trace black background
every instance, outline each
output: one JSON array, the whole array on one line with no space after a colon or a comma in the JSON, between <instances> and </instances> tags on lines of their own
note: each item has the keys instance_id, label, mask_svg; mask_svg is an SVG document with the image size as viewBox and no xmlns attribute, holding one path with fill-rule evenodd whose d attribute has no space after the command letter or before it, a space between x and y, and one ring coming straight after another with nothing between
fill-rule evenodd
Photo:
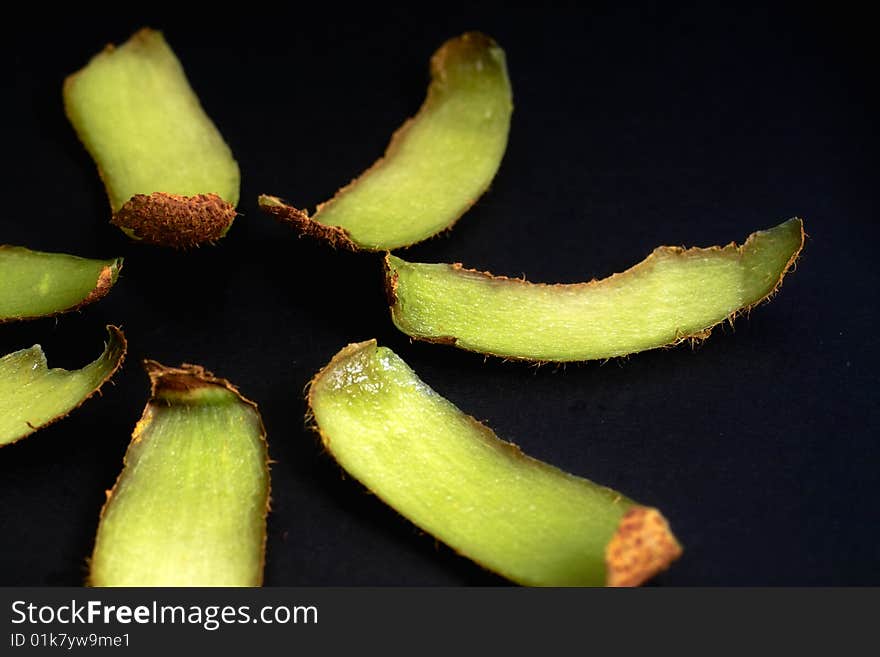
<instances>
[{"instance_id":1,"label":"black background","mask_svg":"<svg viewBox=\"0 0 880 657\"><path fill-rule=\"evenodd\" d=\"M0 452L0 585L77 585L83 581L105 489L111 487L148 391L140 359L198 363L229 379L259 404L269 433L274 501L268 523L267 585L463 585L505 583L427 537L344 476L304 424L303 389L310 377L344 344L374 337L399 353L429 385L533 455L663 509L685 547L684 557L654 582L663 585L880 585L878 548L877 339L876 106L867 89L873 83L866 17L780 6L768 10L695 6L546 10L433 7L428 14L382 9L279 14L246 5L226 16L145 13L62 16L7 24L3 103L4 165L0 242L94 257L125 256L123 275L107 299L71 316L0 326L0 353L42 343L52 366L80 367L100 354L107 323L122 324L130 343L129 357L113 384L66 419ZM492 188L451 232L405 251L407 260L450 262L541 282L576 282L624 270L661 244L705 246L743 240L749 233L800 215L810 236L801 259L775 299L693 349L685 345L601 363L534 368L427 344L411 344L390 322L380 283L380 256L340 253L297 236L256 209L258 193L276 194L311 208L379 157L391 133L424 100L429 56L445 39L472 28L490 33L506 52L516 102L508 150ZM143 24L162 29L242 167L241 216L217 246L181 254L132 243L108 223L109 207L94 166L63 115L60 82L108 42L121 42Z\"/></svg>"}]
</instances>

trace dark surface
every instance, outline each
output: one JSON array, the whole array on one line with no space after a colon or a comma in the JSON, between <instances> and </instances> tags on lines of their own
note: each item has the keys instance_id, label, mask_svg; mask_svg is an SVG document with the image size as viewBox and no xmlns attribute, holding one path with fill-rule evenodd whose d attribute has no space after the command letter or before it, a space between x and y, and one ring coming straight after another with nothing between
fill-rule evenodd
<instances>
[{"instance_id":1,"label":"dark surface","mask_svg":"<svg viewBox=\"0 0 880 657\"><path fill-rule=\"evenodd\" d=\"M343 344L373 337L395 350L436 390L537 457L663 509L685 547L685 555L655 582L666 585L880 585L876 507L878 488L877 334L876 105L868 95L867 33L863 16L812 15L802 10L713 10L692 8L553 12L480 10L434 15L235 16L233 24L152 14L42 23L39 31L17 30L4 47L4 207L0 217L0 242L96 257L126 256L124 274L108 298L72 316L0 326L0 353L42 343L53 366L79 367L99 355L107 323L122 324L130 343L129 358L112 386L61 422L0 451L0 585L80 584L106 489L112 485L148 392L141 359L199 363L235 383L260 406L269 435L273 491L266 570L267 585L460 585L504 583L419 532L342 473L304 425L303 387ZM464 264L542 282L586 280L626 269L661 244L710 245L734 241L795 215L803 217L809 237L803 257L776 297L696 348L682 346L603 363L536 368L410 341L391 325L380 284L380 257L338 252L296 236L256 210L256 195L270 192L311 208L371 163L403 119L417 110L426 89L428 56L447 38L473 28L492 34L507 51L516 105L508 151L492 188L450 233L407 250L406 259ZM144 23L165 30L204 105L231 145L243 172L241 216L218 246L181 254L131 243L115 228L94 166L61 111L60 82L109 41L121 41Z\"/></svg>"}]
</instances>

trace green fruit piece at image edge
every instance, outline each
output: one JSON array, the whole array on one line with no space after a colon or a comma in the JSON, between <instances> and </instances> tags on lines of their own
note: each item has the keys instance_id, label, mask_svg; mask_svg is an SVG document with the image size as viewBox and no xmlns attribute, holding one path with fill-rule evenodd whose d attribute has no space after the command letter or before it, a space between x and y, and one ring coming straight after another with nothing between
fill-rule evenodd
<instances>
[{"instance_id":1,"label":"green fruit piece at image edge","mask_svg":"<svg viewBox=\"0 0 880 657\"><path fill-rule=\"evenodd\" d=\"M235 218L239 195L240 175L238 165L219 131L203 109L179 61L160 32L142 28L120 47L109 45L84 67L64 80L63 95L67 117L96 164L108 194L113 216L111 221L132 238L157 245L186 249L223 238Z\"/></svg>"},{"instance_id":2,"label":"green fruit piece at image edge","mask_svg":"<svg viewBox=\"0 0 880 657\"><path fill-rule=\"evenodd\" d=\"M372 340L346 346L313 378L308 395L310 410L325 448L351 476L410 521L471 560L520 584L540 586L635 586L655 575L681 554L681 549L659 510L639 505L619 493L529 457L429 388L396 354Z\"/></svg>"},{"instance_id":3,"label":"green fruit piece at image edge","mask_svg":"<svg viewBox=\"0 0 880 657\"><path fill-rule=\"evenodd\" d=\"M0 358L0 446L15 442L66 416L99 390L114 374L122 364L128 346L121 330L114 326L107 326L108 337L103 354L82 369L70 371L58 368L48 368L46 356L39 345L11 353Z\"/></svg>"},{"instance_id":4,"label":"green fruit piece at image edge","mask_svg":"<svg viewBox=\"0 0 880 657\"><path fill-rule=\"evenodd\" d=\"M0 323L49 316L76 310L104 297L116 281L123 264L123 258L106 260L88 259L65 254L34 251L20 246L0 245Z\"/></svg>"},{"instance_id":5,"label":"green fruit piece at image edge","mask_svg":"<svg viewBox=\"0 0 880 657\"><path fill-rule=\"evenodd\" d=\"M124 466L101 512L88 582L92 586L258 586L262 584L270 484L265 428L255 404L243 397L231 383L189 363L174 369L149 360L144 363L151 382L151 397L134 431L124 459Z\"/></svg>"},{"instance_id":6,"label":"green fruit piece at image edge","mask_svg":"<svg viewBox=\"0 0 880 657\"><path fill-rule=\"evenodd\" d=\"M795 218L768 230L755 232L740 246L701 248L659 247L642 262L624 272L598 281L576 284L537 284L467 269L458 264L411 263L391 255L385 256L386 289L395 326L410 337L504 358L548 362L581 361L610 358L707 337L714 326L748 310L773 295L802 250L804 239L802 220Z\"/></svg>"},{"instance_id":7,"label":"green fruit piece at image edge","mask_svg":"<svg viewBox=\"0 0 880 657\"><path fill-rule=\"evenodd\" d=\"M259 198L260 208L302 233L322 239L335 246L355 250L382 251L409 245L423 240L451 227L488 188L499 167L506 148L513 105L504 52L489 36L470 32L446 42L431 58L431 80L426 99L419 111L394 134L384 156L311 215L287 204L277 197L264 195Z\"/></svg>"}]
</instances>

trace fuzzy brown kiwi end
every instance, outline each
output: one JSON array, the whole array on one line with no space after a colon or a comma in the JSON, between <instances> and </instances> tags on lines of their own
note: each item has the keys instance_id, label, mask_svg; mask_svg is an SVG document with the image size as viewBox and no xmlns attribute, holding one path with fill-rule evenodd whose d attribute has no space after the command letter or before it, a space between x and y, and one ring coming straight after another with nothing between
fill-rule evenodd
<instances>
[{"instance_id":1,"label":"fuzzy brown kiwi end","mask_svg":"<svg viewBox=\"0 0 880 657\"><path fill-rule=\"evenodd\" d=\"M623 516L614 535L606 548L607 586L618 587L638 586L658 573L668 568L669 564L682 555L682 548L672 533L666 520L657 509L642 507L634 507Z\"/></svg>"},{"instance_id":2,"label":"fuzzy brown kiwi end","mask_svg":"<svg viewBox=\"0 0 880 657\"><path fill-rule=\"evenodd\" d=\"M151 244L181 249L186 249L217 241L225 235L236 216L235 208L215 193L187 196L156 192L151 194L138 194L129 199L113 217L111 222L133 238Z\"/></svg>"}]
</instances>

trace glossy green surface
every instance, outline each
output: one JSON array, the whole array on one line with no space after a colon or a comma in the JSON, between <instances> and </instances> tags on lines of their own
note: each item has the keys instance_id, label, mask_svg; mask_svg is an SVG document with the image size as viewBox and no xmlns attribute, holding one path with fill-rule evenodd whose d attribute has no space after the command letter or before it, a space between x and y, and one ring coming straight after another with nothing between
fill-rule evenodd
<instances>
[{"instance_id":1,"label":"glossy green surface","mask_svg":"<svg viewBox=\"0 0 880 657\"><path fill-rule=\"evenodd\" d=\"M187 196L214 193L235 207L239 196L239 168L220 133L205 112L190 85L180 63L160 32L143 28L120 47L109 46L90 60L87 66L67 79L64 86L65 110L81 140L97 164L107 190L113 212L117 212L133 195L160 192Z\"/></svg>"},{"instance_id":2,"label":"glossy green surface","mask_svg":"<svg viewBox=\"0 0 880 657\"><path fill-rule=\"evenodd\" d=\"M262 581L266 515L268 503L269 477L263 426L257 408L217 379L205 379L195 374L195 387L183 393L174 389L176 379L156 378L154 394L136 427L124 460L123 470L103 510L90 567L90 584L94 586L259 586Z\"/></svg>"},{"instance_id":3,"label":"glossy green surface","mask_svg":"<svg viewBox=\"0 0 880 657\"><path fill-rule=\"evenodd\" d=\"M0 358L0 446L14 442L29 435L38 429L65 416L96 392L113 374L120 365L125 354L126 346L124 337L117 327L108 327L109 338L101 356L81 369L70 371L58 368L48 368L46 357L39 345L12 353Z\"/></svg>"},{"instance_id":4,"label":"glossy green surface","mask_svg":"<svg viewBox=\"0 0 880 657\"><path fill-rule=\"evenodd\" d=\"M660 246L644 261L624 273L588 284L548 285L490 276L454 265L409 263L390 255L386 260L388 285L394 289L393 320L398 329L415 338L451 343L463 349L506 357L542 361L576 361L614 357L672 344L691 337L703 337L711 327L758 303L774 291L803 246L803 228L800 219L792 219L774 228L754 233L741 248L733 244L723 247L683 249Z\"/></svg>"},{"instance_id":5,"label":"glossy green surface","mask_svg":"<svg viewBox=\"0 0 880 657\"><path fill-rule=\"evenodd\" d=\"M0 249L0 322L52 315L74 309L102 297L116 280L123 263L123 258L107 260L87 259L64 254L39 252L16 246L2 245Z\"/></svg>"},{"instance_id":6,"label":"glossy green surface","mask_svg":"<svg viewBox=\"0 0 880 657\"><path fill-rule=\"evenodd\" d=\"M498 439L492 431L433 391L393 352L371 341L347 346L313 380L309 396L310 406L325 446L345 470L409 520L465 556L517 582L530 585L603 585L606 580L605 549L623 515L634 504L618 493L524 455L516 446Z\"/></svg>"}]
</instances>

